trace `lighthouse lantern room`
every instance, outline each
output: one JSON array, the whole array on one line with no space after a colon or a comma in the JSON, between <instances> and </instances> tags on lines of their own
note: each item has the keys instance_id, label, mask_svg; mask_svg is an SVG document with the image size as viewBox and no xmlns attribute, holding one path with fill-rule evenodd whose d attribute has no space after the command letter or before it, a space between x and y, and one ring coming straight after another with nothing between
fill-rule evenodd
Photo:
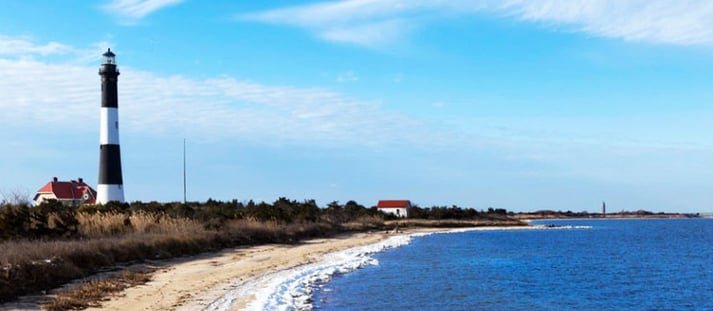
<instances>
[{"instance_id":1,"label":"lighthouse lantern room","mask_svg":"<svg viewBox=\"0 0 713 311\"><path fill-rule=\"evenodd\" d=\"M103 55L103 64L115 64L115 55L109 48Z\"/></svg>"}]
</instances>

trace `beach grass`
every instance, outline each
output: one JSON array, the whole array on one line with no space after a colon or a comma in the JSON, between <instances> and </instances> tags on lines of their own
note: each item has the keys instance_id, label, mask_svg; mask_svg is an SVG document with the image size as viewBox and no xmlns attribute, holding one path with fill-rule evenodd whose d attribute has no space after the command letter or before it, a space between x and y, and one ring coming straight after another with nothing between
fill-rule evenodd
<instances>
[{"instance_id":1,"label":"beach grass","mask_svg":"<svg viewBox=\"0 0 713 311\"><path fill-rule=\"evenodd\" d=\"M75 279L85 277L102 270L118 265L146 260L164 259L213 251L232 246L271 243L295 243L302 239L327 236L347 230L364 230L384 225L376 217L367 220L350 222L347 229L324 222L308 222L284 223L251 219L236 219L225 222L219 230L207 229L195 220L139 213L128 216L121 214L109 214L78 215L81 239L43 240L12 240L0 242L0 286L0 302L10 300L20 295L51 289Z\"/></svg>"},{"instance_id":2,"label":"beach grass","mask_svg":"<svg viewBox=\"0 0 713 311\"><path fill-rule=\"evenodd\" d=\"M121 291L129 287L144 284L150 280L150 274L143 271L123 271L107 278L87 281L73 288L61 291L54 296L50 301L43 304L43 308L52 311L84 309L90 307L99 307L101 301L110 295Z\"/></svg>"}]
</instances>

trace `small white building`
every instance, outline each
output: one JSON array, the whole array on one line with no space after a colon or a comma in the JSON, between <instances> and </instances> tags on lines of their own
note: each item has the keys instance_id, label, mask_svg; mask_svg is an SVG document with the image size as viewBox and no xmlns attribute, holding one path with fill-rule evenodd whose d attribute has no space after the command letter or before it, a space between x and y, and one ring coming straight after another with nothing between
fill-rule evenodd
<instances>
[{"instance_id":1,"label":"small white building","mask_svg":"<svg viewBox=\"0 0 713 311\"><path fill-rule=\"evenodd\" d=\"M408 212L411 207L411 202L408 200L380 200L377 204L377 209L382 212L395 215L400 218L404 218L408 217Z\"/></svg>"}]
</instances>

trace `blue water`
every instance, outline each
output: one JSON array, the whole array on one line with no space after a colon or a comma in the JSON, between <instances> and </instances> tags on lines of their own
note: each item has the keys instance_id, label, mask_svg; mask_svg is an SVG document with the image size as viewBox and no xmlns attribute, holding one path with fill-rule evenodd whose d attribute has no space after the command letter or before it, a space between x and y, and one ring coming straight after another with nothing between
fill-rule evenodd
<instances>
[{"instance_id":1,"label":"blue water","mask_svg":"<svg viewBox=\"0 0 713 311\"><path fill-rule=\"evenodd\" d=\"M379 264L339 276L319 287L313 295L314 309L331 310L633 310L713 310L713 219L647 220L568 220L539 222L561 225L591 226L590 229L483 231L432 235L416 238L408 245L374 255Z\"/></svg>"}]
</instances>

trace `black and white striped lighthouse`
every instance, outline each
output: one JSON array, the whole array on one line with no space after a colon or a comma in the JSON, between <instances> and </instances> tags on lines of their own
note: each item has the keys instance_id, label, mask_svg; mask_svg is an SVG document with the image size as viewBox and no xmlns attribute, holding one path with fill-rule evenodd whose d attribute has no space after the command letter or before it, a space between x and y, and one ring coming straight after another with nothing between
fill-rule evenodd
<instances>
[{"instance_id":1,"label":"black and white striped lighthouse","mask_svg":"<svg viewBox=\"0 0 713 311\"><path fill-rule=\"evenodd\" d=\"M115 54L109 49L103 55L103 62L100 69L102 97L100 119L100 152L99 177L97 191L97 203L102 204L112 201L124 202L123 182L121 164L119 137L118 106L118 95L117 80L119 73L115 60Z\"/></svg>"}]
</instances>

